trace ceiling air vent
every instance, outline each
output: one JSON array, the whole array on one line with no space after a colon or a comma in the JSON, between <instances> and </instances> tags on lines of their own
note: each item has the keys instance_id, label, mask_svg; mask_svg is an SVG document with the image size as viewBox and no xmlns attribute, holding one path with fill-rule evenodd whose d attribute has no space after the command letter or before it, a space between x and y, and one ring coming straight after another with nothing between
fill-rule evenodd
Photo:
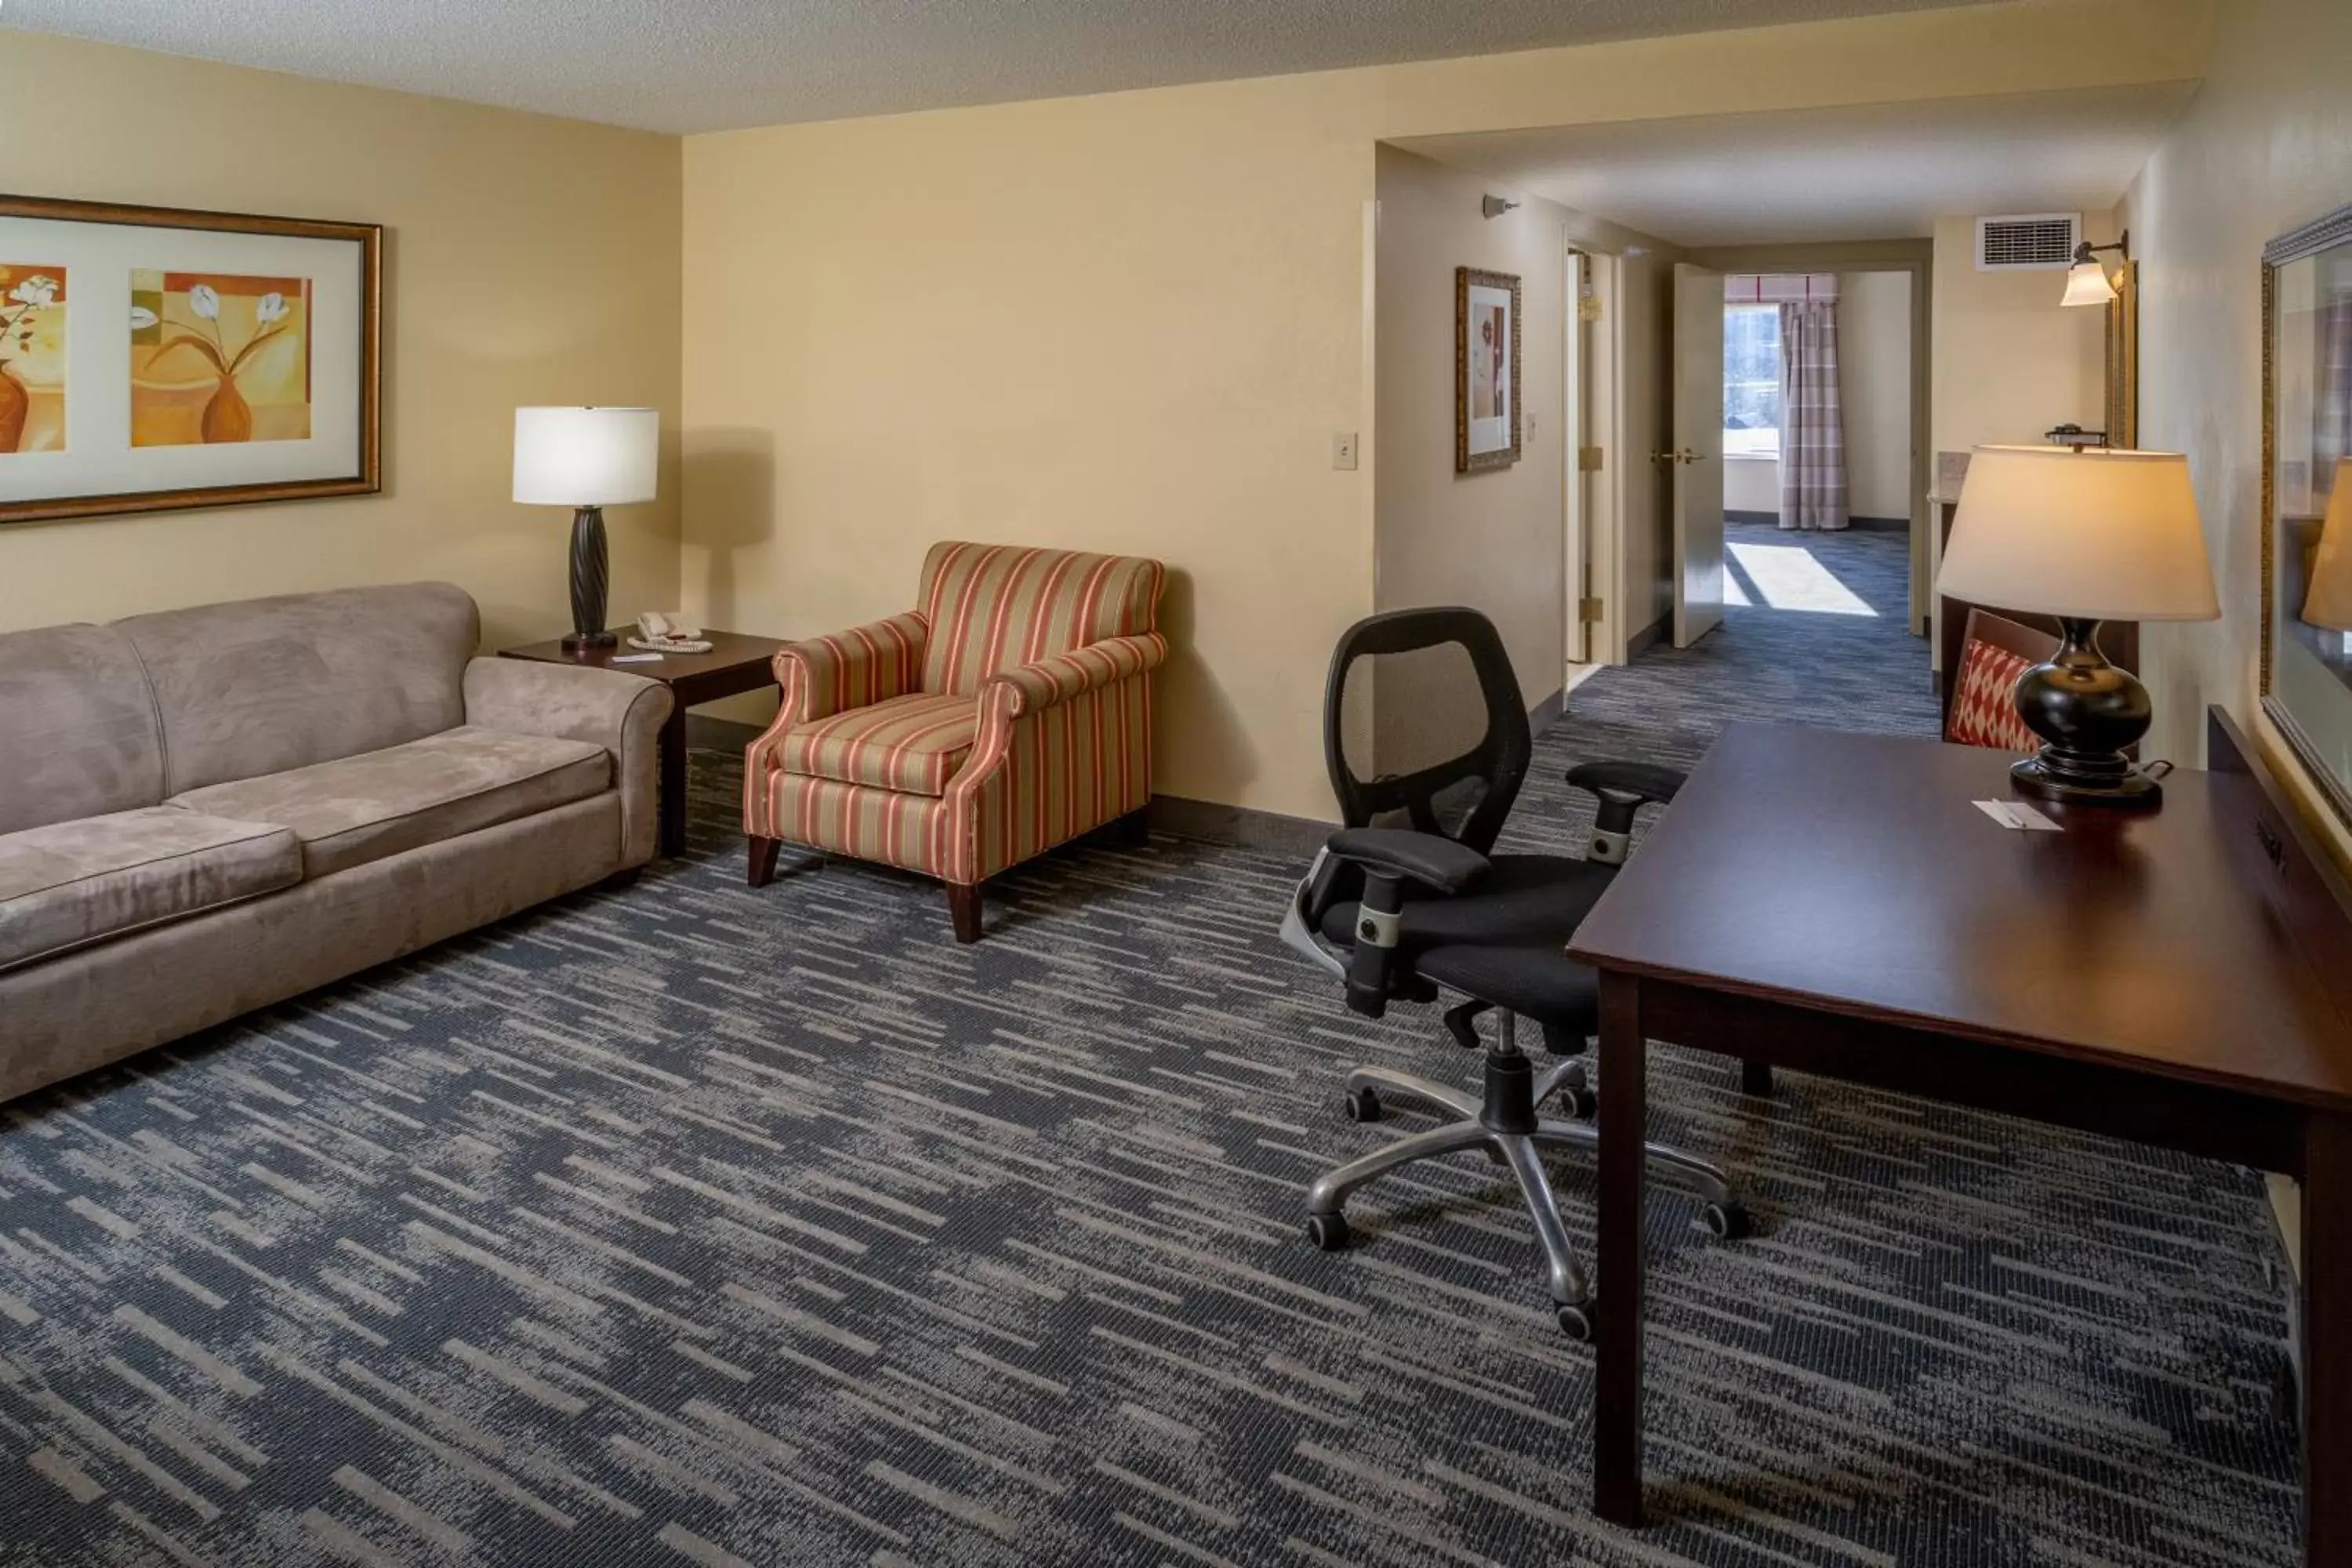
<instances>
[{"instance_id":1,"label":"ceiling air vent","mask_svg":"<svg viewBox=\"0 0 2352 1568\"><path fill-rule=\"evenodd\" d=\"M2080 216L2075 214L2043 214L1980 217L1976 222L1978 270L2034 269L2050 271L2070 267L2074 251L2080 239Z\"/></svg>"}]
</instances>

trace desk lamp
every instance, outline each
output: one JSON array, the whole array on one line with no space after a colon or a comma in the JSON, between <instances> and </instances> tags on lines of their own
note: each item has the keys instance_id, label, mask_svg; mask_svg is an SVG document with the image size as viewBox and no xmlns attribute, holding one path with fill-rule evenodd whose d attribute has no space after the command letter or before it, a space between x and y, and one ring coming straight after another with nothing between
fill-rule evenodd
<instances>
[{"instance_id":1,"label":"desk lamp","mask_svg":"<svg viewBox=\"0 0 2352 1568\"><path fill-rule=\"evenodd\" d=\"M2051 658L2022 674L2013 693L2021 720L2043 742L2038 753L2013 765L2012 783L2021 793L2064 804L2146 808L2159 804L2160 786L2124 754L2148 729L2152 710L2147 690L2132 674L2110 664L2095 645L2101 620L2210 620L2220 613L2186 457L2176 453L1990 445L1975 448L1937 581L1938 594L1993 607L2043 613L2060 620L2063 645Z\"/></svg>"}]
</instances>

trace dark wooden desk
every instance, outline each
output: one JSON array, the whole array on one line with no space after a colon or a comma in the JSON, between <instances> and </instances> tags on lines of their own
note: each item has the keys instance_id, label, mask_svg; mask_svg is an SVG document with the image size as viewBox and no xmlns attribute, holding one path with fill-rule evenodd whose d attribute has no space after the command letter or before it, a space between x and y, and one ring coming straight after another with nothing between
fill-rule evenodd
<instances>
[{"instance_id":1,"label":"dark wooden desk","mask_svg":"<svg viewBox=\"0 0 2352 1568\"><path fill-rule=\"evenodd\" d=\"M1730 726L1578 932L1569 951L1602 974L1595 1507L1606 1520L1638 1525L1643 1510L1643 1131L1647 1040L1654 1038L2291 1173L2304 1181L2305 1562L2352 1566L2352 924L2346 892L2242 739L2217 714L2210 736L2216 772L2172 774L2161 811L2136 816L2060 810L2063 834L2001 829L1969 802L2008 796L2005 753L1937 743L1751 725Z\"/></svg>"},{"instance_id":2,"label":"dark wooden desk","mask_svg":"<svg viewBox=\"0 0 2352 1568\"><path fill-rule=\"evenodd\" d=\"M772 658L785 644L780 640L709 629L699 634L714 647L704 654L664 654L657 662L614 664L614 658L644 653L627 645L635 626L617 628L618 647L572 652L555 639L501 650L500 657L606 668L663 682L671 688L675 705L660 733L659 851L665 858L679 855L686 846L686 717L691 707L775 685Z\"/></svg>"}]
</instances>

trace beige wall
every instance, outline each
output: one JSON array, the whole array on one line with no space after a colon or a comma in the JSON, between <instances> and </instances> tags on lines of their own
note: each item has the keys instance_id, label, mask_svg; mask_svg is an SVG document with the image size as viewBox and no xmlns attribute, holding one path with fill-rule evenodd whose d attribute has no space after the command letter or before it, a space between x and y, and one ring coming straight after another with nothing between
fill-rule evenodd
<instances>
[{"instance_id":1,"label":"beige wall","mask_svg":"<svg viewBox=\"0 0 2352 1568\"><path fill-rule=\"evenodd\" d=\"M1841 272L1838 313L1842 407L1851 513L1857 517L1908 521L1912 514L1912 368L1911 274L1907 271ZM1730 458L1726 460L1725 503L1727 510L1778 511L1780 464L1773 458Z\"/></svg>"},{"instance_id":2,"label":"beige wall","mask_svg":"<svg viewBox=\"0 0 2352 1568\"><path fill-rule=\"evenodd\" d=\"M2095 430L2104 423L2104 311L2059 306L2066 276L2060 270L1979 271L1975 264L1975 215L1941 217L1936 225L1932 307L1933 363L1932 439L1937 451L1964 451L1983 444L2039 444L2045 430L2070 421ZM2113 239L2116 227L2112 214L2084 214L2084 234L2097 242Z\"/></svg>"},{"instance_id":3,"label":"beige wall","mask_svg":"<svg viewBox=\"0 0 2352 1568\"><path fill-rule=\"evenodd\" d=\"M512 408L530 402L656 405L673 430L677 415L680 152L676 139L205 64L12 30L0 32L0 189L28 195L374 222L385 225L385 491L375 497L0 528L0 630L305 588L423 578L450 579L481 601L488 642L553 634L569 627L565 575L567 514L509 502ZM670 464L659 503L611 510L614 613L677 604L677 486Z\"/></svg>"},{"instance_id":4,"label":"beige wall","mask_svg":"<svg viewBox=\"0 0 2352 1568\"><path fill-rule=\"evenodd\" d=\"M1651 254L1626 261L1628 270L1669 265L1663 243L1395 148L1381 146L1377 157L1376 432L1382 458L1375 509L1375 609L1459 604L1480 609L1496 622L1530 707L1559 691L1564 679L1567 583L1564 553L1566 251L1570 243L1616 253L1638 246ZM1454 466L1455 268L1464 265L1510 273L1522 279L1522 458L1509 468L1458 475ZM1641 374L1654 377L1661 345L1652 336L1635 342ZM1520 202L1517 209L1490 220L1482 216L1481 197L1489 192Z\"/></svg>"},{"instance_id":5,"label":"beige wall","mask_svg":"<svg viewBox=\"0 0 2352 1568\"><path fill-rule=\"evenodd\" d=\"M1360 472L1331 470L1330 435L1374 425L1370 226L1378 141L1452 132L2195 78L2212 7L2204 0L2029 0L2022 4L691 137L685 152L685 577L688 607L714 622L784 634L823 631L906 607L925 544L956 534L1152 552L1175 568L1170 625L1180 650L1162 679L1158 788L1169 793L1305 815L1329 815L1318 717L1324 666L1336 634L1373 605L1373 507L1381 442L1368 434ZM1654 331L1664 303L1636 268L1623 299L1628 319ZM1636 583L1663 577L1655 559L1623 563Z\"/></svg>"},{"instance_id":6,"label":"beige wall","mask_svg":"<svg viewBox=\"0 0 2352 1568\"><path fill-rule=\"evenodd\" d=\"M2157 717L2151 753L2199 759L2205 705L2219 702L2256 731L2282 774L2301 784L2302 773L2256 714L2260 624L2261 372L2260 256L2266 240L2352 200L2352 95L2344 86L2352 63L2352 10L2338 0L2252 0L2231 5L2203 87L2129 192L2121 212L2141 267L2141 445L2188 453L2225 616L2218 623L2149 627L2146 647ZM2332 823L2306 785L2305 792L2339 852L2352 861L2352 837Z\"/></svg>"},{"instance_id":7,"label":"beige wall","mask_svg":"<svg viewBox=\"0 0 2352 1568\"><path fill-rule=\"evenodd\" d=\"M1841 273L1839 301L1842 407L1844 418L1850 512L1858 517L1908 520L1912 514L1911 362L1911 274L1904 271Z\"/></svg>"}]
</instances>

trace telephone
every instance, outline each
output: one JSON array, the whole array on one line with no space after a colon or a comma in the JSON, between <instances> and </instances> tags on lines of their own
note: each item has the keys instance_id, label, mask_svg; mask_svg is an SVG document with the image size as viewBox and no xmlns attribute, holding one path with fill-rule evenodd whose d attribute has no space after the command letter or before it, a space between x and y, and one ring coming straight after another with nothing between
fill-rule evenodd
<instances>
[{"instance_id":1,"label":"telephone","mask_svg":"<svg viewBox=\"0 0 2352 1568\"><path fill-rule=\"evenodd\" d=\"M629 639L631 646L658 653L700 653L711 651L713 644L700 637L700 628L684 623L674 616L657 612L646 612L637 617L637 634Z\"/></svg>"}]
</instances>

